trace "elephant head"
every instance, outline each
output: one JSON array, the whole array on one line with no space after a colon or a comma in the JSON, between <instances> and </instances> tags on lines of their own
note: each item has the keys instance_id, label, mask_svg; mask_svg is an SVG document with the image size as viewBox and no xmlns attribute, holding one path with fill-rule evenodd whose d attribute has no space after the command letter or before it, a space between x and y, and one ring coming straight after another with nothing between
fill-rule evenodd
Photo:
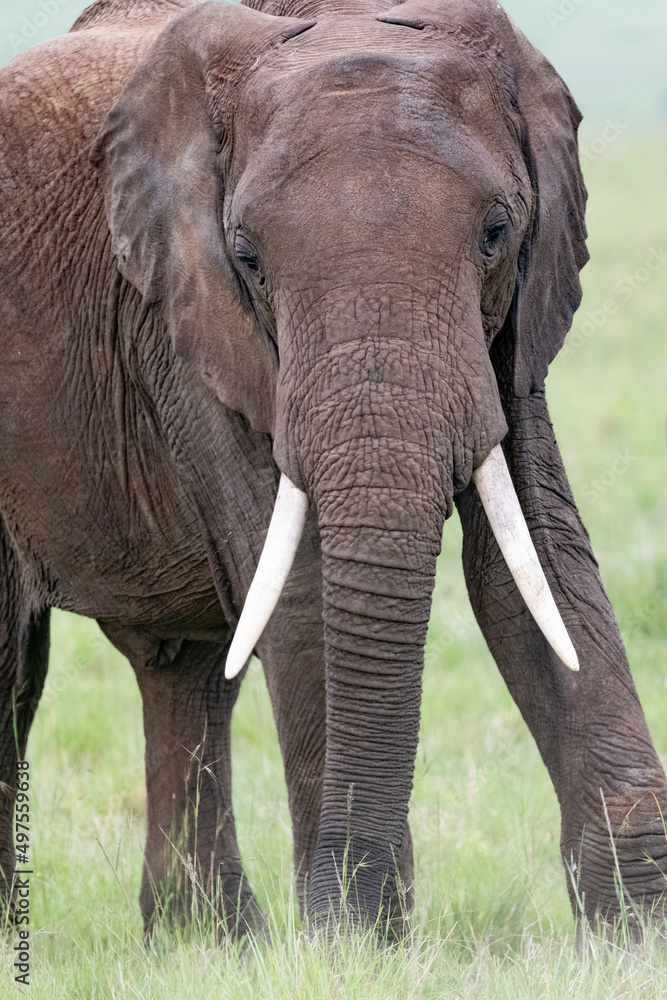
<instances>
[{"instance_id":1,"label":"elephant head","mask_svg":"<svg viewBox=\"0 0 667 1000\"><path fill-rule=\"evenodd\" d=\"M507 427L489 349L501 333L510 351L515 393L521 397L540 387L580 302L579 270L585 261L584 189L575 152L579 115L564 84L493 0L410 0L398 6L367 0L332 13L316 1L287 0L262 11L212 2L189 5L163 30L117 101L101 132L95 155L105 174L107 212L120 270L163 315L175 351L199 368L224 402L274 438L274 455L283 477L269 538L228 659L228 675L242 669L273 607L290 565L308 504L315 505L321 534L327 690L327 756L318 844L310 882L310 910L326 915L346 858L356 869L357 911L374 916L394 891L395 858L404 835L418 735L424 647L441 534L456 495L475 477L499 543L527 602L562 659L576 670L576 658L534 553L499 446Z\"/></svg>"}]
</instances>

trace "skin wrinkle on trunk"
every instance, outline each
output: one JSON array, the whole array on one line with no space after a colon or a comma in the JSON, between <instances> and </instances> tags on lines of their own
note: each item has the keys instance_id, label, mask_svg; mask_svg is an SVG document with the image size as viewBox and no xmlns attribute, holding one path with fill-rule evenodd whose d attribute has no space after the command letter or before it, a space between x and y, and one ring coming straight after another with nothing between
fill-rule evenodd
<instances>
[{"instance_id":1,"label":"skin wrinkle on trunk","mask_svg":"<svg viewBox=\"0 0 667 1000\"><path fill-rule=\"evenodd\" d=\"M415 288L389 279L387 273L402 273L406 264L399 258L382 266L384 283L370 279L362 286L348 277L346 285L329 278L337 296L330 302L327 292L303 289L284 291L277 309L280 361L276 408L279 418L273 447L277 463L293 482L311 496L319 475L348 475L347 450L364 436L374 449L383 438L392 445L387 448L386 489L402 485L416 494L432 496L434 481L441 487L435 503L451 514L453 492L466 486L473 470L507 431L479 318L463 310L464 289L425 277ZM364 485L362 461L362 474L354 482L355 488ZM319 458L326 456L330 468L322 468ZM375 471L381 467L377 456L372 460ZM394 449L398 444L405 452L400 457ZM331 482L340 489L347 484Z\"/></svg>"},{"instance_id":2,"label":"skin wrinkle on trunk","mask_svg":"<svg viewBox=\"0 0 667 1000\"><path fill-rule=\"evenodd\" d=\"M325 645L327 664L327 747L321 823L311 883L311 912L327 917L329 904L327 887L332 865L341 871L347 842L350 837L351 866L364 865L356 871L355 890L361 900L360 913L372 921L388 901L390 914L395 920L400 909L395 888L396 864L403 842L419 729L423 652L434 573L426 594L421 599L423 621L414 627L413 643L402 646L400 659L393 642L383 642L373 658L361 648L358 633L363 633L363 619L355 629L355 615L332 606L328 599L328 567L333 560L327 552L328 529L322 533L323 554ZM359 594L355 590L351 602L360 605ZM378 719L378 696L381 696L381 715ZM416 589L425 587L422 579L417 580ZM359 733L363 733L361 753L359 749Z\"/></svg>"},{"instance_id":3,"label":"skin wrinkle on trunk","mask_svg":"<svg viewBox=\"0 0 667 1000\"><path fill-rule=\"evenodd\" d=\"M349 836L350 865L363 865L356 873L355 890L361 900L360 913L372 921L387 903L393 920L401 910L396 893L396 861L403 845L419 729L423 654L444 511L437 523L438 528L430 539L419 536L420 524L409 524L410 499L406 495L402 528L389 521L392 554L382 566L382 527L349 527L329 522L321 526L324 588L323 592L325 653L327 665L327 745L321 821L310 888L310 911L325 919L329 905L327 890L332 865L340 873ZM398 548L408 553L413 539L420 539L422 551L430 548L430 563L420 571L396 568ZM365 553L381 571L384 585L377 596L372 585L356 586ZM329 505L341 514L354 503L354 490L344 504ZM356 560L349 561L346 554L353 543ZM399 588L391 587L392 575L400 577ZM377 600L383 605L383 617L378 616ZM399 589L403 596L385 596ZM382 705L378 716L378 697Z\"/></svg>"}]
</instances>

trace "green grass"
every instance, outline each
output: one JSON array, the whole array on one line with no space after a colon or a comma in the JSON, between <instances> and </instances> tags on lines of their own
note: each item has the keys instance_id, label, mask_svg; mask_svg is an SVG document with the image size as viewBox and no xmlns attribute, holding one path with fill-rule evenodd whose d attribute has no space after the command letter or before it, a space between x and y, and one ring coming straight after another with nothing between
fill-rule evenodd
<instances>
[{"instance_id":1,"label":"green grass","mask_svg":"<svg viewBox=\"0 0 667 1000\"><path fill-rule=\"evenodd\" d=\"M30 739L35 877L31 896L35 952L32 996L39 998L254 998L513 998L657 998L667 994L667 957L660 939L631 956L593 941L581 954L573 946L574 927L559 856L559 810L546 771L474 623L465 592L460 565L460 528L455 518L446 526L428 647L420 743L411 812L417 867L417 889L413 939L393 952L378 955L358 941L327 953L300 935L294 899L289 816L274 725L260 668L253 665L234 716L234 796L241 848L253 886L270 919L275 941L243 952L214 948L202 927L163 943L154 954L143 949L138 901L145 819L140 699L130 666L104 640L94 624L58 613L53 615L53 646L47 688ZM588 168L592 264L586 269L583 317L611 299L618 307L594 335L571 338L581 346L555 363L548 384L554 422L577 497L626 641L653 737L664 762L667 758L667 365L665 339L667 264L625 302L614 285L641 265L667 232L667 200L658 198L667 156L667 137L625 134ZM0 953L0 996L13 996L10 941ZM610 474L618 451L633 460L625 472Z\"/></svg>"}]
</instances>

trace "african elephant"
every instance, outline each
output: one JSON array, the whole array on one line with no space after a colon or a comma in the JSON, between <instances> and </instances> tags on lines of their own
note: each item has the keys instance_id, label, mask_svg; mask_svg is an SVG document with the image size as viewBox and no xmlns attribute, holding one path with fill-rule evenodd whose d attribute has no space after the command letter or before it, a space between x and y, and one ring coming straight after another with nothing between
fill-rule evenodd
<instances>
[{"instance_id":1,"label":"african elephant","mask_svg":"<svg viewBox=\"0 0 667 1000\"><path fill-rule=\"evenodd\" d=\"M144 704L148 825L141 905L147 929L174 873L166 841L179 836L231 926L242 932L262 922L239 857L231 801L230 718L247 658L255 646L265 671L284 758L301 907L318 928L339 908L343 859L357 868L350 918L401 924L402 895L412 893L412 847L407 818L418 735L424 647L441 532L456 503L464 526L464 572L478 623L548 767L563 812L561 848L589 917L619 912L605 805L626 892L650 906L662 899L667 848L660 812L667 813L667 790L589 541L571 494L548 416L543 382L580 302L579 270L585 262L584 187L577 159L578 112L562 80L492 0L252 0L245 6L177 0L97 0L66 35L23 54L1 72L1 118L0 629L0 859L6 883L14 864L11 828L15 773L46 676L51 606L94 617L135 669Z\"/></svg>"}]
</instances>

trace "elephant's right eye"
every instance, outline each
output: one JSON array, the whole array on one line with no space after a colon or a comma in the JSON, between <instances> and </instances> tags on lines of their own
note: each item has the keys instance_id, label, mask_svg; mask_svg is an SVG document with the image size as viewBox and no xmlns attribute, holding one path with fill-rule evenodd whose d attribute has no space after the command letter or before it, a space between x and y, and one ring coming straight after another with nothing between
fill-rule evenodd
<instances>
[{"instance_id":1,"label":"elephant's right eye","mask_svg":"<svg viewBox=\"0 0 667 1000\"><path fill-rule=\"evenodd\" d=\"M235 238L235 251L238 261L246 268L257 276L261 284L263 281L263 273L261 264L256 250L246 236L240 232L237 232Z\"/></svg>"},{"instance_id":2,"label":"elephant's right eye","mask_svg":"<svg viewBox=\"0 0 667 1000\"><path fill-rule=\"evenodd\" d=\"M503 205L497 204L491 210L485 219L482 237L480 244L481 251L486 258L491 260L499 253L509 237L511 225L507 211Z\"/></svg>"}]
</instances>

